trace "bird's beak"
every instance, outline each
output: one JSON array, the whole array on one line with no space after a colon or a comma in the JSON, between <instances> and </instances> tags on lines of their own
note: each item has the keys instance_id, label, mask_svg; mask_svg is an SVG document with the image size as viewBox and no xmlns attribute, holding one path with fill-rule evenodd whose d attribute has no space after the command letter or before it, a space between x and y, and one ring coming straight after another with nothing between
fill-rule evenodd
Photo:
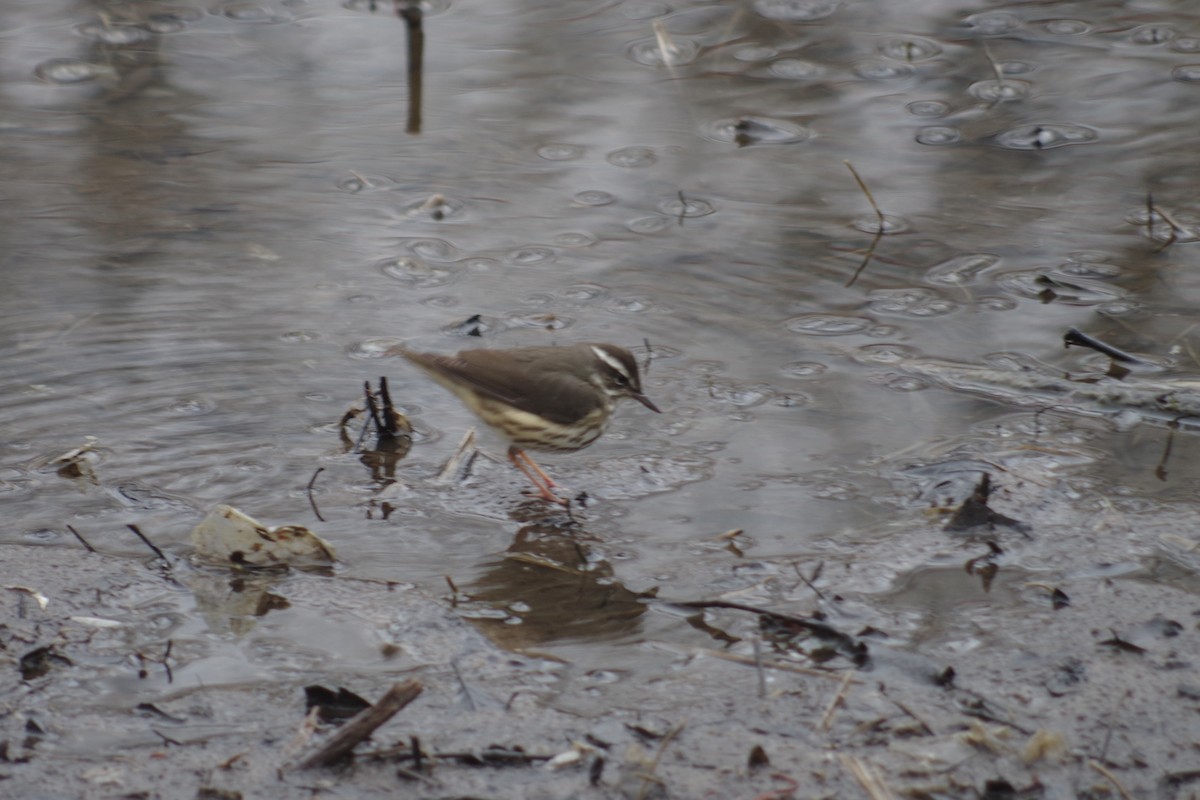
<instances>
[{"instance_id":1,"label":"bird's beak","mask_svg":"<svg viewBox=\"0 0 1200 800\"><path fill-rule=\"evenodd\" d=\"M651 410L657 413L661 413L660 409L647 397L642 392L631 392L631 396L639 402Z\"/></svg>"}]
</instances>

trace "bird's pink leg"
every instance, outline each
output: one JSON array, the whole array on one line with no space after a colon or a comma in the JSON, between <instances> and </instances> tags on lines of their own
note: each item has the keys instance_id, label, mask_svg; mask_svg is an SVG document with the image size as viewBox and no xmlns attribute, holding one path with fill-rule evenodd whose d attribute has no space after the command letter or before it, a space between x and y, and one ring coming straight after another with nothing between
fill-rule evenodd
<instances>
[{"instance_id":1,"label":"bird's pink leg","mask_svg":"<svg viewBox=\"0 0 1200 800\"><path fill-rule=\"evenodd\" d=\"M533 460L528 454L514 445L509 448L508 457L511 463L526 475L537 489L538 494L543 500L565 506L569 506L570 501L559 497L550 491L558 485Z\"/></svg>"}]
</instances>

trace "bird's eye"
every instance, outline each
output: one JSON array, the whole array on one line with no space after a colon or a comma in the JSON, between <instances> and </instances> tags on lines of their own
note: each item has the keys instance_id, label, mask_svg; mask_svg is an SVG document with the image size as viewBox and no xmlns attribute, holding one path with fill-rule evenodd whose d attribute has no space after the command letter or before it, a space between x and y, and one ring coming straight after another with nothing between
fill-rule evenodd
<instances>
[{"instance_id":1,"label":"bird's eye","mask_svg":"<svg viewBox=\"0 0 1200 800\"><path fill-rule=\"evenodd\" d=\"M616 386L623 388L629 386L629 379L624 375L620 373L614 373L613 377L613 381Z\"/></svg>"}]
</instances>

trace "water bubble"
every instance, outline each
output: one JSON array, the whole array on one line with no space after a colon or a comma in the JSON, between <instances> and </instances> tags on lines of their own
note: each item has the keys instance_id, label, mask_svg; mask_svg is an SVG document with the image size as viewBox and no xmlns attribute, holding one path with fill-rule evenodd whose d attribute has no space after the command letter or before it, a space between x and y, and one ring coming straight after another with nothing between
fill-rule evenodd
<instances>
[{"instance_id":1,"label":"water bubble","mask_svg":"<svg viewBox=\"0 0 1200 800\"><path fill-rule=\"evenodd\" d=\"M1130 40L1136 44L1157 45L1170 41L1175 37L1176 33L1173 29L1167 26L1157 25L1147 25L1135 29L1130 35Z\"/></svg>"},{"instance_id":2,"label":"water bubble","mask_svg":"<svg viewBox=\"0 0 1200 800\"><path fill-rule=\"evenodd\" d=\"M60 58L44 62L36 67L35 74L38 78L52 83L67 84L80 83L90 81L102 76L110 76L114 72L109 68L76 59Z\"/></svg>"},{"instance_id":3,"label":"water bubble","mask_svg":"<svg viewBox=\"0 0 1200 800\"><path fill-rule=\"evenodd\" d=\"M586 151L583 146L563 143L548 143L538 147L536 153L540 158L551 161L560 161L575 160L583 157Z\"/></svg>"},{"instance_id":4,"label":"water bubble","mask_svg":"<svg viewBox=\"0 0 1200 800\"><path fill-rule=\"evenodd\" d=\"M1178 37L1172 41L1170 48L1173 51L1183 53L1195 53L1200 52L1200 38L1192 37Z\"/></svg>"},{"instance_id":5,"label":"water bubble","mask_svg":"<svg viewBox=\"0 0 1200 800\"><path fill-rule=\"evenodd\" d=\"M189 397L176 399L167 405L167 410L174 413L191 416L199 416L209 414L216 410L217 404L213 399Z\"/></svg>"},{"instance_id":6,"label":"water bubble","mask_svg":"<svg viewBox=\"0 0 1200 800\"><path fill-rule=\"evenodd\" d=\"M380 263L380 269L385 275L413 288L432 288L448 284L454 277L453 271L444 267L433 267L418 259L405 256L397 258L388 259Z\"/></svg>"},{"instance_id":7,"label":"water bubble","mask_svg":"<svg viewBox=\"0 0 1200 800\"><path fill-rule=\"evenodd\" d=\"M806 22L821 19L829 16L835 12L840 4L840 0L755 0L754 9L760 15L771 20L787 22Z\"/></svg>"},{"instance_id":8,"label":"water bubble","mask_svg":"<svg viewBox=\"0 0 1200 800\"><path fill-rule=\"evenodd\" d=\"M292 17L283 12L264 6L255 5L250 3L230 3L220 8L217 12L231 21L250 24L275 24L293 21Z\"/></svg>"},{"instance_id":9,"label":"water bubble","mask_svg":"<svg viewBox=\"0 0 1200 800\"><path fill-rule=\"evenodd\" d=\"M580 304L593 302L606 296L608 291L605 287L594 284L575 284L565 288L559 292L560 296L567 299L572 300Z\"/></svg>"},{"instance_id":10,"label":"water bubble","mask_svg":"<svg viewBox=\"0 0 1200 800\"><path fill-rule=\"evenodd\" d=\"M950 110L950 105L944 102L933 100L926 100L924 101L915 101L908 104L906 108L909 112L915 116L928 117L936 117L946 115Z\"/></svg>"},{"instance_id":11,"label":"water bubble","mask_svg":"<svg viewBox=\"0 0 1200 800\"><path fill-rule=\"evenodd\" d=\"M741 408L755 407L764 403L775 393L770 386L763 384L739 384L723 381L711 381L708 386L708 393L710 398L722 403L726 403Z\"/></svg>"},{"instance_id":12,"label":"water bubble","mask_svg":"<svg viewBox=\"0 0 1200 800\"><path fill-rule=\"evenodd\" d=\"M642 234L652 234L661 232L676 222L666 217L656 216L658 217L645 217L632 220L625 225L631 232Z\"/></svg>"},{"instance_id":13,"label":"water bubble","mask_svg":"<svg viewBox=\"0 0 1200 800\"><path fill-rule=\"evenodd\" d=\"M1043 26L1046 32L1056 35L1077 35L1085 33L1091 29L1090 24L1083 20L1069 19L1059 19L1046 21Z\"/></svg>"},{"instance_id":14,"label":"water bubble","mask_svg":"<svg viewBox=\"0 0 1200 800\"><path fill-rule=\"evenodd\" d=\"M1119 316L1132 314L1141 310L1140 304L1132 300L1121 300L1103 304L1096 307L1096 310L1101 313L1112 316Z\"/></svg>"},{"instance_id":15,"label":"water bubble","mask_svg":"<svg viewBox=\"0 0 1200 800\"><path fill-rule=\"evenodd\" d=\"M629 168L639 168L653 165L658 160L654 150L648 147L636 146L631 146L610 152L606 159L609 163L615 166Z\"/></svg>"},{"instance_id":16,"label":"water bubble","mask_svg":"<svg viewBox=\"0 0 1200 800\"><path fill-rule=\"evenodd\" d=\"M585 247L593 245L598 241L597 237L587 232L563 232L555 236L553 240L554 244L564 247Z\"/></svg>"},{"instance_id":17,"label":"water bubble","mask_svg":"<svg viewBox=\"0 0 1200 800\"><path fill-rule=\"evenodd\" d=\"M868 295L867 307L875 312L917 318L927 318L947 315L958 308L956 303L928 290L908 288L909 289L875 290Z\"/></svg>"},{"instance_id":18,"label":"water bubble","mask_svg":"<svg viewBox=\"0 0 1200 800\"><path fill-rule=\"evenodd\" d=\"M854 316L830 314L814 313L795 317L787 321L785 325L789 331L806 335L829 336L835 336L859 334L867 330L872 322L868 319Z\"/></svg>"},{"instance_id":19,"label":"water bubble","mask_svg":"<svg viewBox=\"0 0 1200 800\"><path fill-rule=\"evenodd\" d=\"M880 48L880 52L889 58L908 63L913 63L928 60L942 53L942 47L933 41L915 37L893 38L886 40Z\"/></svg>"},{"instance_id":20,"label":"water bubble","mask_svg":"<svg viewBox=\"0 0 1200 800\"><path fill-rule=\"evenodd\" d=\"M859 77L869 80L887 80L911 77L916 72L913 67L904 63L896 63L879 60L872 60L861 62L855 66L854 71Z\"/></svg>"},{"instance_id":21,"label":"water bubble","mask_svg":"<svg viewBox=\"0 0 1200 800\"><path fill-rule=\"evenodd\" d=\"M700 217L709 215L715 212L715 207L710 203L702 199L677 196L659 202L658 207L663 213L675 218L686 217Z\"/></svg>"},{"instance_id":22,"label":"water bubble","mask_svg":"<svg viewBox=\"0 0 1200 800\"><path fill-rule=\"evenodd\" d=\"M1058 266L1057 271L1064 275L1075 277L1091 278L1105 280L1111 280L1121 276L1122 270L1119 266L1092 260L1072 260Z\"/></svg>"},{"instance_id":23,"label":"water bubble","mask_svg":"<svg viewBox=\"0 0 1200 800\"><path fill-rule=\"evenodd\" d=\"M995 141L999 146L1016 150L1040 150L1095 141L1099 138L1098 132L1091 128L1073 123L1026 124L995 135Z\"/></svg>"},{"instance_id":24,"label":"water bubble","mask_svg":"<svg viewBox=\"0 0 1200 800\"><path fill-rule=\"evenodd\" d=\"M75 29L80 35L92 41L113 45L129 45L147 41L152 38L152 33L145 28L133 25L107 24L100 22L91 22L79 26Z\"/></svg>"},{"instance_id":25,"label":"water bubble","mask_svg":"<svg viewBox=\"0 0 1200 800\"><path fill-rule=\"evenodd\" d=\"M632 60L642 65L654 67L686 65L693 61L699 52L699 47L696 42L687 37L665 37L661 44L657 37L642 39L630 45L627 51Z\"/></svg>"},{"instance_id":26,"label":"water bubble","mask_svg":"<svg viewBox=\"0 0 1200 800\"><path fill-rule=\"evenodd\" d=\"M360 360L383 358L387 351L396 346L402 344L401 340L396 338L368 338L352 344L347 350L347 354L352 358Z\"/></svg>"},{"instance_id":27,"label":"water bubble","mask_svg":"<svg viewBox=\"0 0 1200 800\"><path fill-rule=\"evenodd\" d=\"M741 61L750 63L765 61L776 57L779 52L776 48L763 45L745 45L735 49L732 54L735 59Z\"/></svg>"},{"instance_id":28,"label":"water bubble","mask_svg":"<svg viewBox=\"0 0 1200 800\"><path fill-rule=\"evenodd\" d=\"M934 146L953 144L962 141L962 134L957 128L945 126L930 126L919 129L914 139L920 144Z\"/></svg>"},{"instance_id":29,"label":"water bubble","mask_svg":"<svg viewBox=\"0 0 1200 800\"><path fill-rule=\"evenodd\" d=\"M421 304L434 308L450 308L455 307L459 304L460 300L456 295L433 295L422 300Z\"/></svg>"},{"instance_id":30,"label":"water bubble","mask_svg":"<svg viewBox=\"0 0 1200 800\"><path fill-rule=\"evenodd\" d=\"M929 387L929 384L924 380L915 376L905 375L894 375L888 376L883 385L890 390L900 392L907 392L920 391Z\"/></svg>"},{"instance_id":31,"label":"water bubble","mask_svg":"<svg viewBox=\"0 0 1200 800\"><path fill-rule=\"evenodd\" d=\"M802 142L812 137L812 132L807 128L798 124L762 117L747 116L720 120L703 124L700 131L701 135L710 140L722 143L733 143L740 147L755 145L778 145Z\"/></svg>"},{"instance_id":32,"label":"water bubble","mask_svg":"<svg viewBox=\"0 0 1200 800\"><path fill-rule=\"evenodd\" d=\"M1037 65L1033 63L1015 60L998 62L996 65L1001 75L1018 75L1027 74L1033 72L1037 69Z\"/></svg>"},{"instance_id":33,"label":"water bubble","mask_svg":"<svg viewBox=\"0 0 1200 800\"><path fill-rule=\"evenodd\" d=\"M549 330L561 330L575 323L571 318L552 313L540 313L520 314L514 313L506 316L506 321L509 328L529 328Z\"/></svg>"},{"instance_id":34,"label":"water bubble","mask_svg":"<svg viewBox=\"0 0 1200 800\"><path fill-rule=\"evenodd\" d=\"M650 310L653 306L652 301L648 298L641 296L625 296L627 297L613 298L604 303L604 307L611 310L626 313L642 313Z\"/></svg>"},{"instance_id":35,"label":"water bubble","mask_svg":"<svg viewBox=\"0 0 1200 800\"><path fill-rule=\"evenodd\" d=\"M441 221L451 217L461 215L465 205L460 201L448 198L440 194L435 194L425 198L414 201L403 206L402 211L408 218L427 218L437 221Z\"/></svg>"},{"instance_id":36,"label":"water bubble","mask_svg":"<svg viewBox=\"0 0 1200 800\"><path fill-rule=\"evenodd\" d=\"M612 204L616 199L611 193L600 190L587 190L577 193L572 199L580 205L591 207L597 207Z\"/></svg>"},{"instance_id":37,"label":"water bubble","mask_svg":"<svg viewBox=\"0 0 1200 800\"><path fill-rule=\"evenodd\" d=\"M800 361L789 363L781 366L780 371L787 375L797 378L812 378L817 377L825 373L828 369L826 365L818 362L807 362Z\"/></svg>"},{"instance_id":38,"label":"water bubble","mask_svg":"<svg viewBox=\"0 0 1200 800\"><path fill-rule=\"evenodd\" d=\"M414 255L431 261L448 262L457 261L457 249L447 241L436 239L410 239L404 243L406 251Z\"/></svg>"},{"instance_id":39,"label":"water bubble","mask_svg":"<svg viewBox=\"0 0 1200 800\"><path fill-rule=\"evenodd\" d=\"M337 182L337 189L349 193L357 193L371 191L385 191L394 188L395 184L390 179L363 176L353 172L351 175Z\"/></svg>"},{"instance_id":40,"label":"water bubble","mask_svg":"<svg viewBox=\"0 0 1200 800\"><path fill-rule=\"evenodd\" d=\"M551 248L538 245L528 245L509 252L507 258L509 262L524 266L533 266L552 262L556 256L556 251Z\"/></svg>"},{"instance_id":41,"label":"water bubble","mask_svg":"<svg viewBox=\"0 0 1200 800\"><path fill-rule=\"evenodd\" d=\"M999 296L982 296L977 299L975 305L980 308L993 311L1008 311L1015 310L1018 306L1017 302L1013 299Z\"/></svg>"},{"instance_id":42,"label":"water bubble","mask_svg":"<svg viewBox=\"0 0 1200 800\"><path fill-rule=\"evenodd\" d=\"M866 345L858 349L860 356L858 360L864 363L894 364L917 357L918 351L910 346L892 343Z\"/></svg>"},{"instance_id":43,"label":"water bubble","mask_svg":"<svg viewBox=\"0 0 1200 800\"><path fill-rule=\"evenodd\" d=\"M974 82L968 88L968 92L977 98L990 103L1002 102L1023 99L1029 94L1032 85L1028 82L1017 80L1006 80L1002 81L990 80Z\"/></svg>"},{"instance_id":44,"label":"water bubble","mask_svg":"<svg viewBox=\"0 0 1200 800\"><path fill-rule=\"evenodd\" d=\"M1173 80L1181 82L1193 82L1200 81L1200 64L1192 64L1190 65L1182 65L1173 69L1171 74Z\"/></svg>"},{"instance_id":45,"label":"water bubble","mask_svg":"<svg viewBox=\"0 0 1200 800\"><path fill-rule=\"evenodd\" d=\"M928 282L942 285L961 286L977 283L981 273L999 263L1000 258L995 255L984 253L962 255L943 262L934 266L927 271L925 277Z\"/></svg>"},{"instance_id":46,"label":"water bubble","mask_svg":"<svg viewBox=\"0 0 1200 800\"><path fill-rule=\"evenodd\" d=\"M999 35L1009 33L1020 27L1021 21L1017 16L1004 12L985 12L967 17L964 23L970 28L982 35Z\"/></svg>"},{"instance_id":47,"label":"water bubble","mask_svg":"<svg viewBox=\"0 0 1200 800\"><path fill-rule=\"evenodd\" d=\"M769 74L774 77L796 80L809 80L821 77L825 72L825 68L818 64L794 58L785 58L772 61L768 68Z\"/></svg>"},{"instance_id":48,"label":"water bubble","mask_svg":"<svg viewBox=\"0 0 1200 800\"><path fill-rule=\"evenodd\" d=\"M500 263L497 259L479 256L475 256L462 259L456 263L467 270L478 273L484 273L495 269Z\"/></svg>"},{"instance_id":49,"label":"water bubble","mask_svg":"<svg viewBox=\"0 0 1200 800\"><path fill-rule=\"evenodd\" d=\"M875 234L881 231L885 234L893 234L906 231L909 227L908 221L902 217L896 215L884 214L882 221L877 214L867 214L854 219L851 225L858 230L868 233Z\"/></svg>"},{"instance_id":50,"label":"water bubble","mask_svg":"<svg viewBox=\"0 0 1200 800\"><path fill-rule=\"evenodd\" d=\"M170 34L177 33L185 29L188 23L200 18L198 12L194 17L181 10L175 12L155 14L146 21L145 26L149 31L155 34Z\"/></svg>"}]
</instances>

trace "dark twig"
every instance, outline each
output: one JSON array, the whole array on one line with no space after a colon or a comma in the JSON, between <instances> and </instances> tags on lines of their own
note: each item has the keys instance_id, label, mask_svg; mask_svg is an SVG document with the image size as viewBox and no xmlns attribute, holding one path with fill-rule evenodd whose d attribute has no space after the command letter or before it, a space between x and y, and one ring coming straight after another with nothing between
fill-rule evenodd
<instances>
[{"instance_id":1,"label":"dark twig","mask_svg":"<svg viewBox=\"0 0 1200 800\"><path fill-rule=\"evenodd\" d=\"M1178 237L1177 233L1181 226L1164 210L1154 204L1152 193L1147 192L1147 237L1153 241L1154 237L1154 222L1156 214L1162 218L1168 225L1168 237L1152 252L1159 253L1176 242Z\"/></svg>"},{"instance_id":2,"label":"dark twig","mask_svg":"<svg viewBox=\"0 0 1200 800\"><path fill-rule=\"evenodd\" d=\"M419 696L423 689L421 682L413 679L395 684L371 707L361 712L335 733L314 753L305 758L297 765L297 769L308 769L333 764L350 755L354 747L369 736L379 727Z\"/></svg>"},{"instance_id":3,"label":"dark twig","mask_svg":"<svg viewBox=\"0 0 1200 800\"><path fill-rule=\"evenodd\" d=\"M449 663L458 681L470 711L476 711L477 707L473 697L472 692L462 675L457 665L456 661L452 660Z\"/></svg>"},{"instance_id":4,"label":"dark twig","mask_svg":"<svg viewBox=\"0 0 1200 800\"><path fill-rule=\"evenodd\" d=\"M813 583L823 570L824 561L818 563L811 578L805 577L801 571L798 563L793 562L793 568L800 579L820 600L824 600L825 596Z\"/></svg>"},{"instance_id":5,"label":"dark twig","mask_svg":"<svg viewBox=\"0 0 1200 800\"><path fill-rule=\"evenodd\" d=\"M1127 363L1145 363L1142 359L1118 349L1084 333L1075 328L1070 328L1064 336L1064 346L1068 348L1074 345L1089 348L1109 357L1116 361Z\"/></svg>"},{"instance_id":6,"label":"dark twig","mask_svg":"<svg viewBox=\"0 0 1200 800\"><path fill-rule=\"evenodd\" d=\"M66 527L88 551L94 553L98 551L71 525L67 523Z\"/></svg>"},{"instance_id":7,"label":"dark twig","mask_svg":"<svg viewBox=\"0 0 1200 800\"><path fill-rule=\"evenodd\" d=\"M422 125L423 61L424 44L423 13L419 3L413 0L396 0L396 13L405 21L408 43L408 87L409 91L408 114L405 133L420 134Z\"/></svg>"},{"instance_id":8,"label":"dark twig","mask_svg":"<svg viewBox=\"0 0 1200 800\"><path fill-rule=\"evenodd\" d=\"M140 530L135 524L127 524L127 528L131 530L139 539L151 549L158 559L169 564L168 560L162 550L152 543Z\"/></svg>"},{"instance_id":9,"label":"dark twig","mask_svg":"<svg viewBox=\"0 0 1200 800\"><path fill-rule=\"evenodd\" d=\"M326 522L320 513L314 498L313 491L316 479L325 467L317 467L306 487L306 494L316 517L319 521Z\"/></svg>"},{"instance_id":10,"label":"dark twig","mask_svg":"<svg viewBox=\"0 0 1200 800\"><path fill-rule=\"evenodd\" d=\"M847 289L854 284L874 255L875 250L885 231L886 223L885 217L865 182L848 159L843 162L852 174L860 189L864 193L876 215L878 222L878 229L860 265L845 285Z\"/></svg>"}]
</instances>

